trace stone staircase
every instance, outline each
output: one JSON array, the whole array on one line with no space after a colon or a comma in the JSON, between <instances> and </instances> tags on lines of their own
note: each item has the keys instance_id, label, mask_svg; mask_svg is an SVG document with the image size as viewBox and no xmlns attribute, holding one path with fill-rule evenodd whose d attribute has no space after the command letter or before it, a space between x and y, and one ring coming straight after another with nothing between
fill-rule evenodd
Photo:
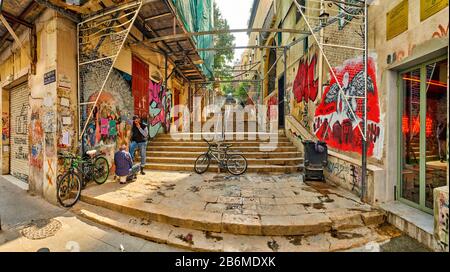
<instances>
[{"instance_id":1,"label":"stone staircase","mask_svg":"<svg viewBox=\"0 0 450 272\"><path fill-rule=\"evenodd\" d=\"M238 133L232 133L226 134L226 140L228 136L233 139L223 141L233 145L230 149L231 153L242 153L248 162L248 172L268 173L273 172L289 173L298 172L303 169L303 156L284 134L276 135L270 134L262 135L265 137L276 136L278 140L274 143L270 143L269 140L258 140L258 137L247 132L240 134ZM170 134L165 134L159 135L153 140L149 142L147 150L147 160L146 169L151 170L182 171L193 171L195 159L201 154L207 151L208 146L207 143L199 139L194 139L194 133L180 134L180 137L188 137L190 140L174 140ZM218 166L216 161L212 160L209 171L215 172L219 171ZM211 137L212 133L206 135Z\"/></svg>"},{"instance_id":2,"label":"stone staircase","mask_svg":"<svg viewBox=\"0 0 450 272\"><path fill-rule=\"evenodd\" d=\"M280 174L276 176L255 173L229 179L223 174L208 173L200 175L183 172L153 171L151 175L139 176L138 181L123 185L110 181L100 186L92 184L82 191L81 200L71 209L74 213L92 221L147 240L195 251L248 251L255 252L290 251L295 252L314 251L338 251L362 246L370 242L384 242L399 233L385 224L385 213L362 203L350 193L323 183L304 183L300 174Z\"/></svg>"}]
</instances>

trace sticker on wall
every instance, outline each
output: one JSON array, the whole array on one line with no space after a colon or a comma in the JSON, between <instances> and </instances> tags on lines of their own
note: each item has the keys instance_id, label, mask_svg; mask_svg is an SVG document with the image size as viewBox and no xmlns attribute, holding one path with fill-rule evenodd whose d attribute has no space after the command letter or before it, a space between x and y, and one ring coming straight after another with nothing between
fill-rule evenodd
<instances>
[{"instance_id":1,"label":"sticker on wall","mask_svg":"<svg viewBox=\"0 0 450 272\"><path fill-rule=\"evenodd\" d=\"M66 116L62 117L62 124L65 125L71 125L72 123L72 118L69 116Z\"/></svg>"},{"instance_id":2,"label":"sticker on wall","mask_svg":"<svg viewBox=\"0 0 450 272\"><path fill-rule=\"evenodd\" d=\"M62 97L60 101L60 105L64 107L69 107L70 105L70 100L68 98Z\"/></svg>"},{"instance_id":3,"label":"sticker on wall","mask_svg":"<svg viewBox=\"0 0 450 272\"><path fill-rule=\"evenodd\" d=\"M70 78L65 75L61 75L59 78L58 83L58 87L65 89L70 89L71 87L71 82Z\"/></svg>"}]
</instances>

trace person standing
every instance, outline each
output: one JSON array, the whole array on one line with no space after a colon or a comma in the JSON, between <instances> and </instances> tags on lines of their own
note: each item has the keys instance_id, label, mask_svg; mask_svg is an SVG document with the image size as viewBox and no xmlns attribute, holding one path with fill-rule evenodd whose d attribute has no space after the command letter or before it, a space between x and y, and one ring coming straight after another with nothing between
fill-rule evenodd
<instances>
[{"instance_id":1,"label":"person standing","mask_svg":"<svg viewBox=\"0 0 450 272\"><path fill-rule=\"evenodd\" d=\"M133 160L134 162L135 157L135 153L136 149L139 149L141 162L141 175L145 175L144 169L146 162L146 153L148 133L148 129L146 125L141 122L141 118L138 116L134 116L133 119L133 125L131 133L131 141L129 150Z\"/></svg>"},{"instance_id":2,"label":"person standing","mask_svg":"<svg viewBox=\"0 0 450 272\"><path fill-rule=\"evenodd\" d=\"M444 162L445 158L446 160L447 150L446 142L447 136L447 128L446 124L442 121L438 123L436 137L437 135L438 145L438 149L440 162Z\"/></svg>"}]
</instances>

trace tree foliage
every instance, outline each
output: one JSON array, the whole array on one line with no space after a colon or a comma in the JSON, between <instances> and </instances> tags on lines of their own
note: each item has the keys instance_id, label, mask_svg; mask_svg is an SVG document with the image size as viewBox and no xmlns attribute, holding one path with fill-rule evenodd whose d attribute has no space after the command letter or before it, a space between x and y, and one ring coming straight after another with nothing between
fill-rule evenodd
<instances>
[{"instance_id":1,"label":"tree foliage","mask_svg":"<svg viewBox=\"0 0 450 272\"><path fill-rule=\"evenodd\" d=\"M234 58L234 50L232 49L223 50L217 51L214 58L214 62L215 78L223 79L232 77L231 71L230 73L231 67L227 63L231 62ZM235 46L234 45L235 36L230 33L222 33L214 36L214 48L223 48ZM230 28L226 19L222 17L222 15L216 3L214 1L213 5L214 13L214 23L215 29L221 30L225 29L229 30Z\"/></svg>"}]
</instances>

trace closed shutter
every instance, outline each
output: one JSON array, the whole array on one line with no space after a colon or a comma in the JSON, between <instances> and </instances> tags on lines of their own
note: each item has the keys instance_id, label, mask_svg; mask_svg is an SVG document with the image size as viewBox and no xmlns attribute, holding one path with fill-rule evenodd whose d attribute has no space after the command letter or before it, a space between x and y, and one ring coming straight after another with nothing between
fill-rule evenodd
<instances>
[{"instance_id":1,"label":"closed shutter","mask_svg":"<svg viewBox=\"0 0 450 272\"><path fill-rule=\"evenodd\" d=\"M28 133L28 121L29 95L29 91L27 83L26 83L11 89L10 101L11 109L10 107L11 117L10 121L11 137L10 141L11 149L10 157L11 155L10 174L20 179L28 182L29 166L29 161L28 156L29 152Z\"/></svg>"}]
</instances>

